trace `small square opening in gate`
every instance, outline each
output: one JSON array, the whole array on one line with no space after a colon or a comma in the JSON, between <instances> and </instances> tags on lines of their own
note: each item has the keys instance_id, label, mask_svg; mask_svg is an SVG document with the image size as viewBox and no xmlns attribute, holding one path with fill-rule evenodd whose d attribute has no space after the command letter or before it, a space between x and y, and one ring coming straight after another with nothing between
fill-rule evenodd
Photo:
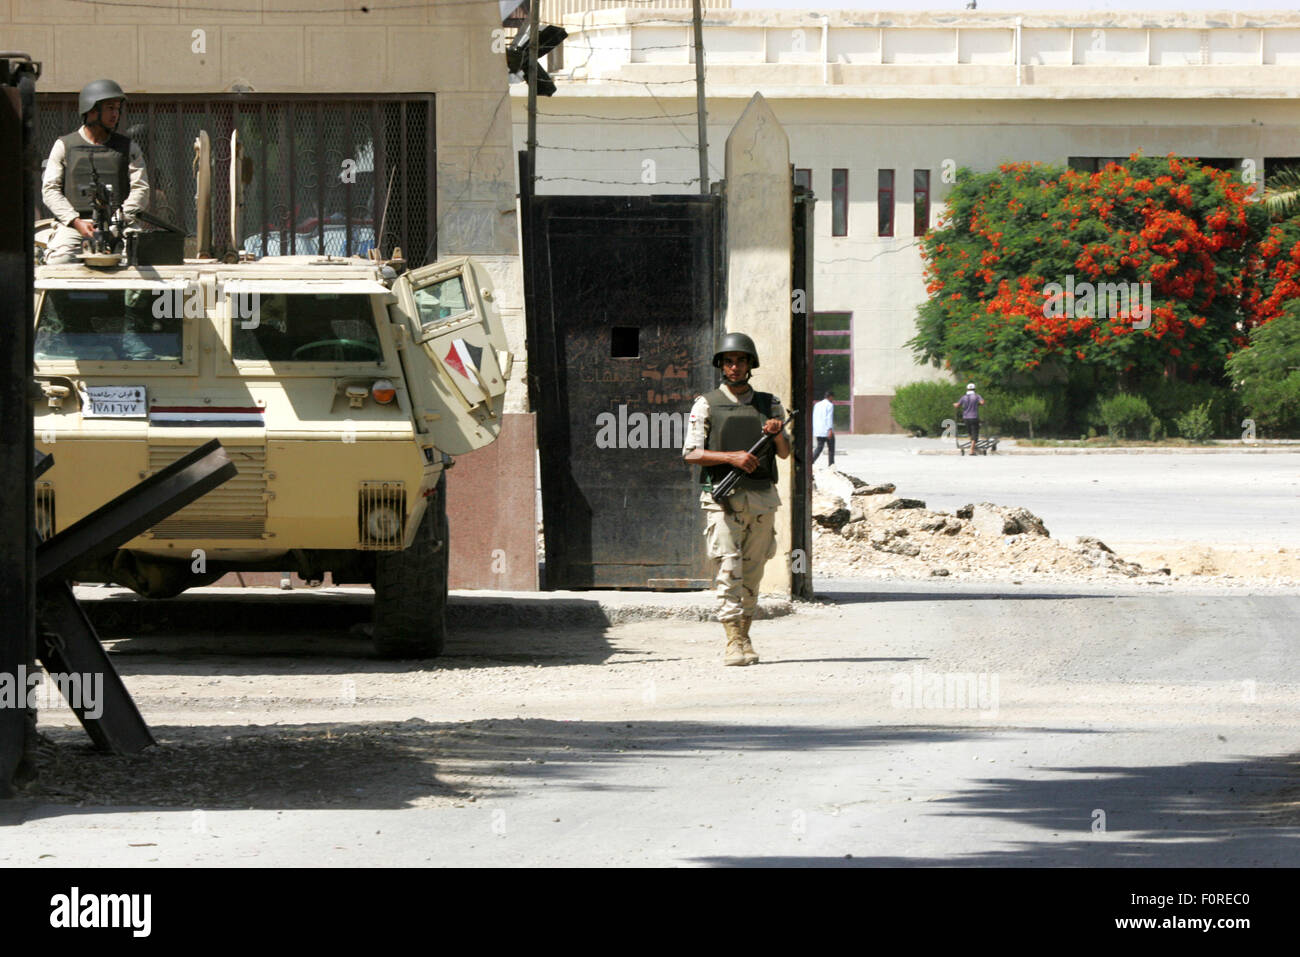
<instances>
[{"instance_id":1,"label":"small square opening in gate","mask_svg":"<svg viewBox=\"0 0 1300 957\"><path fill-rule=\"evenodd\" d=\"M611 328L611 358L638 358L640 354L639 345L639 327L622 327L616 326Z\"/></svg>"}]
</instances>

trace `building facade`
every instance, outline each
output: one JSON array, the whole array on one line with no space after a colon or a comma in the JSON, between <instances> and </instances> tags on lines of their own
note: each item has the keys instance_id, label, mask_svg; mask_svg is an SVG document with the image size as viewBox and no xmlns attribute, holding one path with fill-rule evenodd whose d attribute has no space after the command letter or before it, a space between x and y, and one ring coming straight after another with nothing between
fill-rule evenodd
<instances>
[{"instance_id":1,"label":"building facade","mask_svg":"<svg viewBox=\"0 0 1300 957\"><path fill-rule=\"evenodd\" d=\"M896 431L888 410L894 389L911 381L945 377L939 370L917 365L906 343L914 334L915 311L925 296L918 237L935 223L958 169L990 170L1007 161L1033 161L1089 167L1136 152L1196 156L1260 184L1268 170L1300 155L1300 14L1172 13L908 13L709 10L704 18L709 179L720 180L724 138L755 91L763 93L789 135L794 176L816 193L814 298L816 391L832 388L838 401L837 427L858 432ZM690 11L639 7L566 14L563 65L555 74L559 91L539 105L537 192L610 193L694 192L699 190L693 49ZM526 88L511 87L515 147L525 148Z\"/></svg>"}]
</instances>

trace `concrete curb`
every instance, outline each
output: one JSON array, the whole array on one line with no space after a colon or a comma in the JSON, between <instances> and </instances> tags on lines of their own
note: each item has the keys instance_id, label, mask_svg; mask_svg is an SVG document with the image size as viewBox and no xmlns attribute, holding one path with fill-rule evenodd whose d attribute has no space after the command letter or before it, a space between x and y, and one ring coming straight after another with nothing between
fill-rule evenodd
<instances>
[{"instance_id":1,"label":"concrete curb","mask_svg":"<svg viewBox=\"0 0 1300 957\"><path fill-rule=\"evenodd\" d=\"M209 632L215 629L270 631L341 631L370 620L372 595L368 588L269 589L197 589L170 600L145 600L125 589L79 586L75 592L89 618L103 637L162 631ZM583 626L596 627L651 620L712 621L716 616L716 602L711 593L605 592L501 592L456 591L449 596L447 626L457 629ZM789 599L767 598L759 600L758 619L787 616L796 612L797 604Z\"/></svg>"}]
</instances>

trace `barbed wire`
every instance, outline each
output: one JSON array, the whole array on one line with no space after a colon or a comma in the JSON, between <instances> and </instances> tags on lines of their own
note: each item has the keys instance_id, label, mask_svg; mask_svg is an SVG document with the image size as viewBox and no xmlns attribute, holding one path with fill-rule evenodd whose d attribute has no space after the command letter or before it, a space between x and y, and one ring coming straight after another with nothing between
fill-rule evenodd
<instances>
[{"instance_id":1,"label":"barbed wire","mask_svg":"<svg viewBox=\"0 0 1300 957\"><path fill-rule=\"evenodd\" d=\"M576 152L607 152L636 153L657 150L696 150L697 146L647 146L635 148L613 148L549 146L539 142L536 145L538 149L545 149Z\"/></svg>"},{"instance_id":2,"label":"barbed wire","mask_svg":"<svg viewBox=\"0 0 1300 957\"><path fill-rule=\"evenodd\" d=\"M648 83L646 87L647 92L655 102L661 111L665 111L663 105L653 91L649 89ZM670 123L686 143L690 143L691 141L676 123L670 119ZM706 151L706 161L710 170L721 178L720 172L714 164L707 159L707 149ZM693 146L697 150L701 147L698 141ZM698 182L699 176L693 181Z\"/></svg>"},{"instance_id":3,"label":"barbed wire","mask_svg":"<svg viewBox=\"0 0 1300 957\"><path fill-rule=\"evenodd\" d=\"M633 186L648 185L652 186L663 185L691 185L699 182L699 177L694 177L686 181L667 180L657 180L651 184L638 181L616 181L576 177L556 177L534 176L535 180L541 182L570 181L625 186Z\"/></svg>"},{"instance_id":4,"label":"barbed wire","mask_svg":"<svg viewBox=\"0 0 1300 957\"><path fill-rule=\"evenodd\" d=\"M662 118L673 118L692 117L696 116L696 111L670 114L653 114L625 117L618 117L602 115L579 113L558 113L544 112L539 110L536 115L541 116L561 118L576 117L594 119L614 122L656 120Z\"/></svg>"}]
</instances>

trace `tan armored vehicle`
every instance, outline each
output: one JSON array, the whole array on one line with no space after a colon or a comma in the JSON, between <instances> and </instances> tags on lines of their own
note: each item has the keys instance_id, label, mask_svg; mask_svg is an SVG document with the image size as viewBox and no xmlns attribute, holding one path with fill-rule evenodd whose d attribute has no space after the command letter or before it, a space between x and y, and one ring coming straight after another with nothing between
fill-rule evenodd
<instances>
[{"instance_id":1,"label":"tan armored vehicle","mask_svg":"<svg viewBox=\"0 0 1300 957\"><path fill-rule=\"evenodd\" d=\"M190 261L179 265L95 268L81 264L40 267L36 276L36 377L42 394L35 415L36 445L56 460L38 484L38 514L46 530L62 529L193 448L218 437L238 467L238 476L75 576L81 581L115 581L149 597L168 597L235 571L293 569L304 578L374 585L374 640L385 656L434 656L442 649L448 566L444 471L460 456L495 440L512 360L486 273L467 258L448 260L398 275L390 265L364 260L298 256L235 264Z\"/></svg>"}]
</instances>

